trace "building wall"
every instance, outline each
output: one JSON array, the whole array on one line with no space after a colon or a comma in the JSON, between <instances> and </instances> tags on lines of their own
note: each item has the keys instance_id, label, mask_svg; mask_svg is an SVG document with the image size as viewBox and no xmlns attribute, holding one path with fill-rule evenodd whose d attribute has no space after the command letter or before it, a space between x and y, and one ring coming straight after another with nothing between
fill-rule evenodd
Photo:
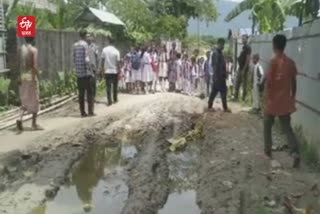
<instances>
[{"instance_id":1,"label":"building wall","mask_svg":"<svg viewBox=\"0 0 320 214\"><path fill-rule=\"evenodd\" d=\"M304 133L311 141L319 142L320 147L320 70L320 19L313 21L313 23L304 25L304 26L295 28L291 31L281 32L288 36L288 42L286 50L286 54L294 60L295 60L298 70L298 75L297 79L298 83L296 103L298 110L293 117L293 123L296 125L302 125ZM269 61L272 56L272 39L274 35L261 35L253 38L252 43L252 47L253 53L260 53L262 63L266 70L269 62Z\"/></svg>"}]
</instances>

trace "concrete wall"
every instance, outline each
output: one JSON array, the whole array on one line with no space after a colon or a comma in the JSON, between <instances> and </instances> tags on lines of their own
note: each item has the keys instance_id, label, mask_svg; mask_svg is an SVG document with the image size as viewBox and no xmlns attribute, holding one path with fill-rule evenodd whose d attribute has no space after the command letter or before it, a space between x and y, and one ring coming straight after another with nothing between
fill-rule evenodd
<instances>
[{"instance_id":1,"label":"concrete wall","mask_svg":"<svg viewBox=\"0 0 320 214\"><path fill-rule=\"evenodd\" d=\"M287 36L288 40L286 54L294 60L295 60L298 70L298 83L296 104L297 104L298 111L294 114L293 121L295 125L301 125L303 128L304 134L311 140L319 143L320 148L320 19L319 19L310 24L295 28L291 31L282 32ZM259 53L261 57L262 63L265 69L267 69L269 61L272 56L272 42L273 35L261 35L253 38L252 41L252 47L253 53Z\"/></svg>"}]
</instances>

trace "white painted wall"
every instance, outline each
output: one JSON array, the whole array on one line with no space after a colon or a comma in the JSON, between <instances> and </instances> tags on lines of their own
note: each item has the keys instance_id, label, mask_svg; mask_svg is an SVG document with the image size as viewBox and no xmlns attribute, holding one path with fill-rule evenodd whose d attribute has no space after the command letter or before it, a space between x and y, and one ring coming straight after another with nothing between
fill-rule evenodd
<instances>
[{"instance_id":1,"label":"white painted wall","mask_svg":"<svg viewBox=\"0 0 320 214\"><path fill-rule=\"evenodd\" d=\"M294 60L295 60L298 70L297 106L298 110L293 117L293 123L296 125L302 125L305 135L311 140L318 143L320 148L320 18L311 24L304 25L304 26L295 28L291 31L281 32L287 35L288 41L286 50L286 54ZM263 66L267 69L269 60L272 56L272 42L273 35L262 35L252 38L252 47L253 53L258 53L260 54Z\"/></svg>"}]
</instances>

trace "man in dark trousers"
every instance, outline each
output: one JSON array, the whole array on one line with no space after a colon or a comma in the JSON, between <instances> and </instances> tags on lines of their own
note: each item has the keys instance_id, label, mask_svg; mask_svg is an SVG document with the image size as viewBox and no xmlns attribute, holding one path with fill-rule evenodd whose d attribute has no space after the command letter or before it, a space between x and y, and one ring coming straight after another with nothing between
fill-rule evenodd
<instances>
[{"instance_id":1,"label":"man in dark trousers","mask_svg":"<svg viewBox=\"0 0 320 214\"><path fill-rule=\"evenodd\" d=\"M290 147L290 152L294 160L293 163L293 167L296 168L300 166L300 156L299 143L295 135L291 125L291 115L296 111L295 102L297 84L296 80L297 72L297 68L295 62L284 53L287 41L287 38L283 35L276 35L273 39L273 47L274 55L270 62L270 66L265 79L266 93L265 106L264 129L265 156L272 158L272 128L275 118L279 117L280 123L287 138L288 144Z\"/></svg>"},{"instance_id":2,"label":"man in dark trousers","mask_svg":"<svg viewBox=\"0 0 320 214\"><path fill-rule=\"evenodd\" d=\"M239 67L238 72L236 76L235 92L234 96L234 100L238 101L241 86L242 84L242 99L244 102L247 96L248 78L248 77L251 53L251 48L248 43L249 38L248 35L243 35L242 38L243 47L239 57L238 58Z\"/></svg>"},{"instance_id":3,"label":"man in dark trousers","mask_svg":"<svg viewBox=\"0 0 320 214\"><path fill-rule=\"evenodd\" d=\"M73 55L76 73L79 95L79 100L80 112L82 117L90 116L94 116L94 112L93 91L92 83L94 76L94 75L90 67L89 51L87 50L89 49L88 45L86 41L87 36L87 32L85 30L81 30L80 33L80 40L75 43L73 47ZM85 95L87 95L88 108L88 112L89 114L86 113L85 108Z\"/></svg>"},{"instance_id":4,"label":"man in dark trousers","mask_svg":"<svg viewBox=\"0 0 320 214\"><path fill-rule=\"evenodd\" d=\"M209 98L208 107L210 109L212 109L215 97L216 97L218 93L220 93L222 101L224 111L226 112L230 112L227 105L227 87L226 82L227 76L226 65L224 57L223 52L225 41L223 38L219 38L221 39L218 39L218 44L212 55L212 65L214 72L213 77L213 81L212 90Z\"/></svg>"},{"instance_id":5,"label":"man in dark trousers","mask_svg":"<svg viewBox=\"0 0 320 214\"><path fill-rule=\"evenodd\" d=\"M104 48L102 52L101 59L102 72L104 72L106 81L107 94L108 106L118 102L118 76L120 72L120 54L119 50L116 49L113 44L113 38L109 37L108 40L108 45ZM111 95L113 92L113 100Z\"/></svg>"}]
</instances>

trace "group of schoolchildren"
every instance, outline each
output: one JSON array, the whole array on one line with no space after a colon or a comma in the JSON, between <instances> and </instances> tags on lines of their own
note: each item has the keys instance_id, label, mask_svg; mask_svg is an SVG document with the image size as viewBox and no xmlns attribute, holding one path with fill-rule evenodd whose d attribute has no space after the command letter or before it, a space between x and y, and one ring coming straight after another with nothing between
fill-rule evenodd
<instances>
[{"instance_id":1,"label":"group of schoolchildren","mask_svg":"<svg viewBox=\"0 0 320 214\"><path fill-rule=\"evenodd\" d=\"M184 51L181 53L177 51L176 43L173 43L170 51L167 51L166 44L159 48L153 47L148 47L132 49L128 54L126 54L122 64L122 70L120 76L120 90L130 93L139 94L145 94L157 92L173 92L182 93L188 95L197 95L208 96L211 90L212 78L213 72L211 64L211 52L207 52L206 57L199 57L199 50L194 51L191 57ZM228 57L226 61L227 67L227 72L230 73L228 82L231 87L233 85L232 64L232 60Z\"/></svg>"},{"instance_id":2,"label":"group of schoolchildren","mask_svg":"<svg viewBox=\"0 0 320 214\"><path fill-rule=\"evenodd\" d=\"M173 43L170 51L167 51L166 45L159 47L153 46L133 49L124 57L122 65L119 87L124 92L138 94L145 94L159 92L176 92L188 95L209 96L212 88L213 72L211 58L212 51L208 51L205 57L199 56L199 50L195 49L191 57L184 51L181 53L177 51L176 43ZM260 86L263 81L264 74L263 69L259 63L259 55L255 54L252 58L252 64L251 68L253 79L253 87L252 91L253 103L253 110L256 111L260 110L261 90ZM233 66L233 58L227 55L225 58L227 77L226 83L230 93L228 94L233 94L233 90L236 79Z\"/></svg>"}]
</instances>

